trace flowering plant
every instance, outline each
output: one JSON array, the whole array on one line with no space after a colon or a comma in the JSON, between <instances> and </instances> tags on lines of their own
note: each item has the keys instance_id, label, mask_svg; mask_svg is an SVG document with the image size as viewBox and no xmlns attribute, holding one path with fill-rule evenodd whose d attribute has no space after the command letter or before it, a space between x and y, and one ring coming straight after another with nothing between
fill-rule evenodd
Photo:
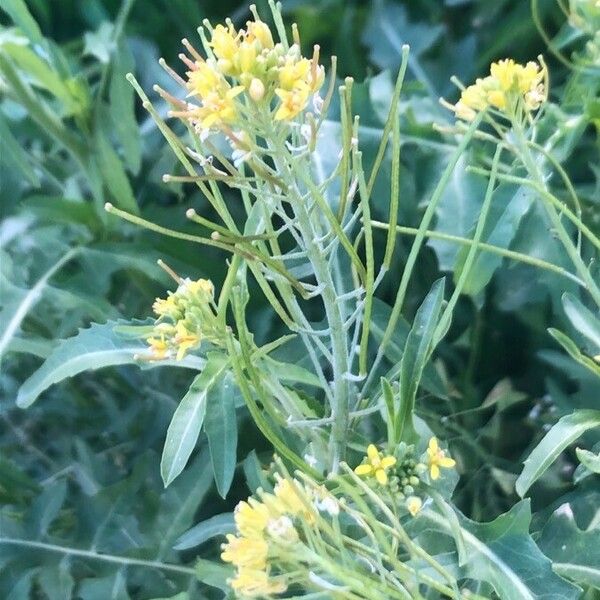
<instances>
[{"instance_id":1,"label":"flowering plant","mask_svg":"<svg viewBox=\"0 0 600 600\"><path fill-rule=\"evenodd\" d=\"M466 86L454 78L461 96L454 104L441 100L454 122L436 125L449 141L443 169L427 193L416 227L401 225L401 162L404 79L411 64L408 45L401 46L399 67L373 153L367 156L368 133L355 112L357 86L352 79L336 80L336 58L326 71L318 45L304 56L300 30L294 24L289 35L279 5L269 0L270 15L260 15L253 5L246 25L203 23L196 46L184 38L181 70L159 61L173 83L154 86L155 103L131 73L126 76L177 160L162 182L196 188L206 202L204 210L186 207L187 228L176 229L116 202L104 204L112 225L120 220L202 248L200 261L224 261L222 282L179 272L161 258L158 263L174 284L146 310L147 320L112 325L97 355L111 354L114 365L132 362L147 370L166 365L192 369L196 375L171 417L159 467L165 488L180 480L203 431L209 447L200 457L211 466L217 493L227 499L236 474L240 415L268 448L260 458L254 453L242 464L250 490L230 514L211 516L196 545L218 537L220 563L199 560L196 570L201 582L238 598L466 599L577 598L582 583L573 569L554 567L530 536L531 508L524 499L487 524L466 517L452 498L461 475L470 465L470 449L453 441L452 432L465 434L460 425L449 426L428 403L431 397L451 407L458 396L439 357L464 295L479 303L490 278L479 284L482 257L492 255L560 277L581 292L582 301L568 294L561 301L575 331L590 342L584 346L556 328L548 332L595 382L600 375L597 317L584 303L600 311L600 289L595 268L600 241L586 220L575 187L553 152L573 122L550 104L550 70L541 56L522 65L509 58L492 62L488 75ZM507 190L548 223L564 254L560 265L492 243ZM498 480L522 498L567 445L600 422L597 410L581 409L560 419L532 452L519 476L496 467ZM461 168L480 183L467 238L433 229ZM453 279L419 280L419 263L432 240L462 244ZM58 376L46 374L62 357L59 351L39 370L42 383L25 385L17 402L25 408ZM518 403L512 390L464 413ZM597 455L585 450L579 458L589 473L597 473ZM256 326L257 318L270 319L277 335L263 336ZM597 61L597 34L587 49L585 68ZM591 4L574 3L573 17L594 10ZM409 302L409 288L419 283L418 301ZM397 242L400 233L414 238L407 249ZM466 366L471 375L476 366L476 356Z\"/></svg>"}]
</instances>

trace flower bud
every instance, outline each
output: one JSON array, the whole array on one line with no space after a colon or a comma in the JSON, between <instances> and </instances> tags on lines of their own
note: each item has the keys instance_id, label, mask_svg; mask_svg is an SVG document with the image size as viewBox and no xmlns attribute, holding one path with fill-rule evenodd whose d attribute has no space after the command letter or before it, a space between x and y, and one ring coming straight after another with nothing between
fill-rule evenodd
<instances>
[{"instance_id":1,"label":"flower bud","mask_svg":"<svg viewBox=\"0 0 600 600\"><path fill-rule=\"evenodd\" d=\"M249 95L252 99L252 100L256 102L260 102L263 98L265 93L265 87L262 81L257 78L253 78L250 84L248 91Z\"/></svg>"}]
</instances>

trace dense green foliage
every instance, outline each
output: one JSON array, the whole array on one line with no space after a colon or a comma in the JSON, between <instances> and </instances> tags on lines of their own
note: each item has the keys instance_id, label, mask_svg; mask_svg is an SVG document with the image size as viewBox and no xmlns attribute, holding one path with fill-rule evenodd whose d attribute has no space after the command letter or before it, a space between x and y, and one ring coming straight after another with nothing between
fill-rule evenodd
<instances>
[{"instance_id":1,"label":"dense green foliage","mask_svg":"<svg viewBox=\"0 0 600 600\"><path fill-rule=\"evenodd\" d=\"M174 85L157 63L161 55L174 66L182 37L194 39L201 20L245 22L249 15L246 4L181 0L151 2L0 0L0 208L3 214L0 229L0 597L12 600L222 598L230 570L217 560L222 534L232 531L231 509L258 487L274 450L254 423L219 354L148 365L135 360L144 345L127 327L148 325L153 299L173 287L157 258L190 278L209 277L219 289L226 274L226 253L148 231L105 214L104 202L181 232L211 234L184 217L187 207L212 219L211 207L196 186L163 182L163 173L181 173L175 158L124 76L131 70L164 117L168 105L150 90L155 82L172 91ZM435 435L447 442L460 476L451 500L459 512L468 561L460 575L466 580L488 575L479 594L492 598L598 598L600 587L599 379L600 325L597 309L573 278L574 270L531 188L505 182L497 190L481 240L495 248L478 254L457 303L449 331L430 360L425 347L432 339L425 319L440 310L444 287L434 283L444 276L447 297L460 277L488 182L466 165L490 166L489 148L474 143L460 159L441 200L385 359L403 371L402 395L416 397L416 411ZM383 130L404 43L412 47L400 107L399 237L390 272L373 307L371 336L381 340L416 229L434 188L455 149L456 139L439 131L453 126L455 117L437 99L457 100L451 74L467 83L487 72L490 61L507 56L526 62L543 52L551 69L551 102L544 116L542 138L553 137L552 156L569 174L581 206L581 219L596 237L600 232L600 77L598 68L574 69L591 34L579 23L569 24L556 2L461 0L394 1L284 0L285 22L297 22L307 49L319 42L324 62L338 55L338 77L354 76L353 113L360 115L361 147L366 168L372 167ZM245 314L257 344L266 344L289 332L251 281L252 303ZM389 183L395 160L388 150L372 191L372 220L388 223ZM268 365L276 373L283 360L299 364L288 376L300 384L312 384L300 343L291 342ZM599 282L598 253L584 237L580 252ZM453 526L432 520L414 521L415 538ZM355 458L378 426L368 421L353 442ZM551 182L560 201L570 202L570 187L555 171ZM325 126L335 137L342 109L334 103ZM235 191L224 190L233 213L243 214ZM337 160L334 143L321 157L326 170ZM380 260L385 251L385 234L375 236L375 253ZM534 21L554 40L552 53ZM452 551L440 542L439 554Z\"/></svg>"}]
</instances>

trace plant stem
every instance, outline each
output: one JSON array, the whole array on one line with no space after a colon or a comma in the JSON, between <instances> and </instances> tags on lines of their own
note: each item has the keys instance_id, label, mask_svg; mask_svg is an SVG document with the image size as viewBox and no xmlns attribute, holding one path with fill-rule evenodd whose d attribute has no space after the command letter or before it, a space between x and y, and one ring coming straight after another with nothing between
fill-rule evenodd
<instances>
[{"instance_id":1,"label":"plant stem","mask_svg":"<svg viewBox=\"0 0 600 600\"><path fill-rule=\"evenodd\" d=\"M151 561L107 554L101 554L91 551L87 551L74 548L22 539L0 537L0 545L4 544L29 548L33 548L46 551L84 558L103 561L126 566L137 566L174 572L185 575L191 576L195 576L196 572L194 568L170 564L157 561Z\"/></svg>"},{"instance_id":2,"label":"plant stem","mask_svg":"<svg viewBox=\"0 0 600 600\"><path fill-rule=\"evenodd\" d=\"M501 256L558 274L573 281L579 285L585 288L585 283L577 277L563 268L543 260L521 253L483 242L476 243L471 239L431 230L426 230L425 236L433 239L437 239L467 246L471 246L476 245L480 250ZM417 228L401 226L395 227L397 233L415 236L418 232ZM376 221L372 221L373 228L387 230L389 227L388 223Z\"/></svg>"},{"instance_id":3,"label":"plant stem","mask_svg":"<svg viewBox=\"0 0 600 600\"><path fill-rule=\"evenodd\" d=\"M273 149L273 158L278 168L279 173L288 188L300 232L306 247L307 256L312 265L318 286L322 287L321 296L330 330L331 349L333 357L332 363L333 375L333 402L331 408L333 421L330 442L332 455L330 472L335 473L339 470L339 463L345 458L347 436L349 424L349 384L347 377L349 366L349 356L347 338L344 328L342 313L328 260L321 247L316 241L317 235L303 197L298 188L298 181L306 179L306 164L298 164L286 148L284 141L280 140L275 131L270 131L270 137L276 145Z\"/></svg>"}]
</instances>

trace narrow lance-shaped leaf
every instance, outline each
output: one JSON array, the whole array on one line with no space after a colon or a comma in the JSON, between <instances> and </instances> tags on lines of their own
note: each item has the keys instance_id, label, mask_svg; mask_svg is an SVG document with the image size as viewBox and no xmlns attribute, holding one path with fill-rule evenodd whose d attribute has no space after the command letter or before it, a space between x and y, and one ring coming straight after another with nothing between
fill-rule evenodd
<instances>
[{"instance_id":1,"label":"narrow lance-shaped leaf","mask_svg":"<svg viewBox=\"0 0 600 600\"><path fill-rule=\"evenodd\" d=\"M193 527L180 536L173 547L176 550L185 550L196 547L217 536L225 536L226 534L235 532L235 525L232 513L222 513L209 518Z\"/></svg>"},{"instance_id":2,"label":"narrow lance-shaped leaf","mask_svg":"<svg viewBox=\"0 0 600 600\"><path fill-rule=\"evenodd\" d=\"M214 477L218 493L224 498L227 494L231 485L236 465L237 447L238 434L235 404L235 385L232 376L226 376L221 378L217 384L210 388L207 401L210 406L205 418L204 429L207 434Z\"/></svg>"},{"instance_id":3,"label":"narrow lance-shaped leaf","mask_svg":"<svg viewBox=\"0 0 600 600\"><path fill-rule=\"evenodd\" d=\"M593 345L596 352L600 353L600 319L597 317L576 298L572 294L566 293L562 297L562 303L566 314L575 329Z\"/></svg>"},{"instance_id":4,"label":"narrow lance-shaped leaf","mask_svg":"<svg viewBox=\"0 0 600 600\"><path fill-rule=\"evenodd\" d=\"M166 487L179 475L186 465L195 446L206 414L206 404L208 391L219 381L228 364L227 360L222 354L215 353L209 355L204 369L195 379L175 411L168 429L160 465L161 476Z\"/></svg>"},{"instance_id":5,"label":"narrow lance-shaped leaf","mask_svg":"<svg viewBox=\"0 0 600 600\"><path fill-rule=\"evenodd\" d=\"M582 353L575 341L574 341L564 333L554 328L549 328L548 331L553 338L562 346L573 359L599 377L600 377L600 365L592 358Z\"/></svg>"},{"instance_id":6,"label":"narrow lance-shaped leaf","mask_svg":"<svg viewBox=\"0 0 600 600\"><path fill-rule=\"evenodd\" d=\"M439 318L444 294L444 279L440 279L434 283L429 293L417 311L412 328L408 335L400 365L400 389L398 397L399 404L396 411L395 435L397 442L403 439L410 442L416 436L412 419L416 395L426 363L429 358L432 341Z\"/></svg>"},{"instance_id":7,"label":"narrow lance-shaped leaf","mask_svg":"<svg viewBox=\"0 0 600 600\"><path fill-rule=\"evenodd\" d=\"M516 482L516 491L522 498L533 483L539 479L548 468L565 449L589 429L600 426L600 410L582 409L560 419L548 432L525 461L523 470Z\"/></svg>"},{"instance_id":8,"label":"narrow lance-shaped leaf","mask_svg":"<svg viewBox=\"0 0 600 600\"><path fill-rule=\"evenodd\" d=\"M84 371L127 364L136 364L136 356L147 350L143 340L119 336L113 329L121 323L110 321L104 324L93 324L90 328L81 330L77 335L62 341L53 351L40 368L36 371L22 384L17 396L17 405L22 408L27 408L50 386ZM197 356L189 355L181 360L166 360L149 362L139 365L149 368L169 365L202 370L205 361Z\"/></svg>"}]
</instances>

